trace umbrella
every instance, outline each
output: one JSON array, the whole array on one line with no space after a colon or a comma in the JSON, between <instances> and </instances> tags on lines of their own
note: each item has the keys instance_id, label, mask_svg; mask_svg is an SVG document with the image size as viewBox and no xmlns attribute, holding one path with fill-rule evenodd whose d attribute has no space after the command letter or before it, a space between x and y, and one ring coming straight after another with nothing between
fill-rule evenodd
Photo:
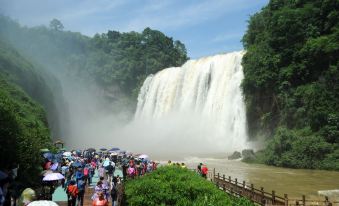
<instances>
[{"instance_id":1,"label":"umbrella","mask_svg":"<svg viewBox=\"0 0 339 206\"><path fill-rule=\"evenodd\" d=\"M71 156L72 155L71 152L65 152L64 151L63 156Z\"/></svg>"},{"instance_id":2,"label":"umbrella","mask_svg":"<svg viewBox=\"0 0 339 206\"><path fill-rule=\"evenodd\" d=\"M110 154L111 156L115 156L119 154L113 151L111 151Z\"/></svg>"},{"instance_id":3,"label":"umbrella","mask_svg":"<svg viewBox=\"0 0 339 206\"><path fill-rule=\"evenodd\" d=\"M50 150L46 148L42 148L44 149L40 149L40 152L44 153L45 152L50 152Z\"/></svg>"},{"instance_id":4,"label":"umbrella","mask_svg":"<svg viewBox=\"0 0 339 206\"><path fill-rule=\"evenodd\" d=\"M58 173L50 173L52 174L47 174L43 179L43 181L53 181L57 180L64 179L64 176L62 174Z\"/></svg>"},{"instance_id":5,"label":"umbrella","mask_svg":"<svg viewBox=\"0 0 339 206\"><path fill-rule=\"evenodd\" d=\"M54 173L52 170L43 170L41 173L41 175L46 176L46 175Z\"/></svg>"},{"instance_id":6,"label":"umbrella","mask_svg":"<svg viewBox=\"0 0 339 206\"><path fill-rule=\"evenodd\" d=\"M75 162L71 164L73 165L71 166L76 167L81 167L83 165L79 162Z\"/></svg>"},{"instance_id":7,"label":"umbrella","mask_svg":"<svg viewBox=\"0 0 339 206\"><path fill-rule=\"evenodd\" d=\"M119 153L125 154L126 152L126 150L120 150Z\"/></svg>"},{"instance_id":8,"label":"umbrella","mask_svg":"<svg viewBox=\"0 0 339 206\"><path fill-rule=\"evenodd\" d=\"M58 166L58 163L54 163L50 168L52 170L57 170Z\"/></svg>"},{"instance_id":9,"label":"umbrella","mask_svg":"<svg viewBox=\"0 0 339 206\"><path fill-rule=\"evenodd\" d=\"M100 148L101 151L106 151L108 149L104 148Z\"/></svg>"},{"instance_id":10,"label":"umbrella","mask_svg":"<svg viewBox=\"0 0 339 206\"><path fill-rule=\"evenodd\" d=\"M0 180L5 179L8 177L8 176L9 175L4 172L0 170Z\"/></svg>"},{"instance_id":11,"label":"umbrella","mask_svg":"<svg viewBox=\"0 0 339 206\"><path fill-rule=\"evenodd\" d=\"M87 151L91 152L95 152L97 150L93 148L88 148Z\"/></svg>"},{"instance_id":12,"label":"umbrella","mask_svg":"<svg viewBox=\"0 0 339 206\"><path fill-rule=\"evenodd\" d=\"M143 159L149 159L149 156L145 154L141 154L143 155L139 155L138 158Z\"/></svg>"},{"instance_id":13,"label":"umbrella","mask_svg":"<svg viewBox=\"0 0 339 206\"><path fill-rule=\"evenodd\" d=\"M30 203L29 202L29 206L59 206L56 202L45 200L41 200L37 201L34 201Z\"/></svg>"},{"instance_id":14,"label":"umbrella","mask_svg":"<svg viewBox=\"0 0 339 206\"><path fill-rule=\"evenodd\" d=\"M116 151L121 150L119 148L115 147L112 148L108 151Z\"/></svg>"},{"instance_id":15,"label":"umbrella","mask_svg":"<svg viewBox=\"0 0 339 206\"><path fill-rule=\"evenodd\" d=\"M47 159L52 160L53 158L53 154L49 152L45 152L47 153L43 153L43 157Z\"/></svg>"}]
</instances>

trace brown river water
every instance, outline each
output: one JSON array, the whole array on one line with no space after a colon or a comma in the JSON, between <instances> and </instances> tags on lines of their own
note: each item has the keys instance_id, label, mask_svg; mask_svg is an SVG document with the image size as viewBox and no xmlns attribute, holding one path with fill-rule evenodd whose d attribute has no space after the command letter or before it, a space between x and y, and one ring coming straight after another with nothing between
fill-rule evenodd
<instances>
[{"instance_id":1,"label":"brown river water","mask_svg":"<svg viewBox=\"0 0 339 206\"><path fill-rule=\"evenodd\" d=\"M329 196L331 200L339 201L339 172L319 170L295 169L283 168L263 165L261 164L249 164L236 160L235 160L204 158L187 158L183 161L177 161L180 162L185 162L189 168L195 168L201 162L207 165L211 172L215 167L216 173L225 174L226 178L231 175L232 179L237 178L239 182L246 181L246 184L254 184L255 188L259 189L264 186L264 190L268 192L275 190L277 195L282 197L286 194L288 194L289 198L296 198L300 199L302 195L306 195L306 199L325 199L321 194Z\"/></svg>"}]
</instances>

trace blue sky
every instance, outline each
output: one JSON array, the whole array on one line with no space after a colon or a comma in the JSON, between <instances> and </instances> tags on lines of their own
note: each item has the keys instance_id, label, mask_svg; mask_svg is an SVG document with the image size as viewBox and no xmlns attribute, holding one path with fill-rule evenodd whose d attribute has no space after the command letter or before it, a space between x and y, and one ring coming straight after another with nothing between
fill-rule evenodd
<instances>
[{"instance_id":1,"label":"blue sky","mask_svg":"<svg viewBox=\"0 0 339 206\"><path fill-rule=\"evenodd\" d=\"M241 39L247 27L247 21L251 15L261 10L261 8L267 4L269 0L0 0L0 13L11 17L20 23L27 26L48 25L50 20L57 18L64 24L65 30L77 31L92 37L96 33L103 33L109 30L115 30L123 32L134 31L140 32L146 27L150 27L161 31L167 35L183 42L186 46L189 56L194 59L205 56L243 49Z\"/></svg>"}]
</instances>

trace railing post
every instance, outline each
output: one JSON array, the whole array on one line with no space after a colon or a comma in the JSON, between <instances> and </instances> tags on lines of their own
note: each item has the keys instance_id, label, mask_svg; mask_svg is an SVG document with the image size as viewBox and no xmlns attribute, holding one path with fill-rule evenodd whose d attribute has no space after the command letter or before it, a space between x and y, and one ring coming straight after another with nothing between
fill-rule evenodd
<instances>
[{"instance_id":1,"label":"railing post","mask_svg":"<svg viewBox=\"0 0 339 206\"><path fill-rule=\"evenodd\" d=\"M234 188L236 193L239 194L238 187L237 182L238 184L237 179L236 177L235 179L235 188Z\"/></svg>"},{"instance_id":2,"label":"railing post","mask_svg":"<svg viewBox=\"0 0 339 206\"><path fill-rule=\"evenodd\" d=\"M242 194L244 194L245 188L245 181L243 181L242 186Z\"/></svg>"},{"instance_id":3,"label":"railing post","mask_svg":"<svg viewBox=\"0 0 339 206\"><path fill-rule=\"evenodd\" d=\"M254 193L254 186L255 185L251 184L251 193L250 197L251 201L253 201Z\"/></svg>"},{"instance_id":4,"label":"railing post","mask_svg":"<svg viewBox=\"0 0 339 206\"><path fill-rule=\"evenodd\" d=\"M264 189L265 188L261 187L261 204L264 205L265 205L265 198L264 193Z\"/></svg>"},{"instance_id":5,"label":"railing post","mask_svg":"<svg viewBox=\"0 0 339 206\"><path fill-rule=\"evenodd\" d=\"M303 206L305 206L305 201L306 203L305 199L305 195L302 195L302 200Z\"/></svg>"},{"instance_id":6,"label":"railing post","mask_svg":"<svg viewBox=\"0 0 339 206\"><path fill-rule=\"evenodd\" d=\"M223 181L225 181L225 174L223 174Z\"/></svg>"},{"instance_id":7,"label":"railing post","mask_svg":"<svg viewBox=\"0 0 339 206\"><path fill-rule=\"evenodd\" d=\"M275 204L275 192L276 191L272 190L272 204Z\"/></svg>"},{"instance_id":8,"label":"railing post","mask_svg":"<svg viewBox=\"0 0 339 206\"><path fill-rule=\"evenodd\" d=\"M228 181L231 185L231 176L228 177Z\"/></svg>"},{"instance_id":9,"label":"railing post","mask_svg":"<svg viewBox=\"0 0 339 206\"><path fill-rule=\"evenodd\" d=\"M285 206L288 206L288 195L286 194L284 194Z\"/></svg>"},{"instance_id":10,"label":"railing post","mask_svg":"<svg viewBox=\"0 0 339 206\"><path fill-rule=\"evenodd\" d=\"M221 174L217 173L217 179L220 179L220 175Z\"/></svg>"},{"instance_id":11,"label":"railing post","mask_svg":"<svg viewBox=\"0 0 339 206\"><path fill-rule=\"evenodd\" d=\"M223 185L223 191L226 191L226 187L224 182Z\"/></svg>"},{"instance_id":12,"label":"railing post","mask_svg":"<svg viewBox=\"0 0 339 206\"><path fill-rule=\"evenodd\" d=\"M215 181L215 168L213 168L213 181Z\"/></svg>"}]
</instances>

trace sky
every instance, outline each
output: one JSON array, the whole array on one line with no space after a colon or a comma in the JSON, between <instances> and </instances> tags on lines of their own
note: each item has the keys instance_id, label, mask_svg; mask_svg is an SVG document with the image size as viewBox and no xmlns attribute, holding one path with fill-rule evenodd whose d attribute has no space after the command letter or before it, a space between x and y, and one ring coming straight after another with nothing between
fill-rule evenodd
<instances>
[{"instance_id":1,"label":"sky","mask_svg":"<svg viewBox=\"0 0 339 206\"><path fill-rule=\"evenodd\" d=\"M193 59L206 56L233 51L238 51L243 49L241 41L242 37L246 31L249 18L267 4L269 0L0 0L0 14L9 16L23 25L31 27L31 26L48 25L51 20L55 18L62 22L66 30L80 32L88 36L92 36L97 33L105 33L109 30L113 30L123 32L135 31L140 32L147 27L158 30L171 37L175 40L179 40L185 44L189 57Z\"/></svg>"}]
</instances>

